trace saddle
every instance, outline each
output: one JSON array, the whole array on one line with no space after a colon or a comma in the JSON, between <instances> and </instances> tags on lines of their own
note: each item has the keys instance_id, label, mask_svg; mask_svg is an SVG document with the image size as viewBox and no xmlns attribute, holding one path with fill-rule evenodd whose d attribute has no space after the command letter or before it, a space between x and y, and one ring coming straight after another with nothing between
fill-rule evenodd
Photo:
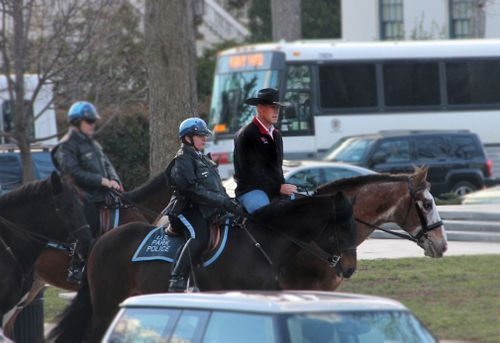
<instances>
[{"instance_id":1,"label":"saddle","mask_svg":"<svg viewBox=\"0 0 500 343\"><path fill-rule=\"evenodd\" d=\"M228 216L217 217L210 225L209 228L210 231L209 240L207 247L203 254L204 256L208 255L214 251L218 246L220 242L221 238L221 230L225 221ZM156 225L163 226L166 234L171 237L184 237L184 229L175 228L171 225L168 216L164 215L157 221Z\"/></svg>"},{"instance_id":2,"label":"saddle","mask_svg":"<svg viewBox=\"0 0 500 343\"><path fill-rule=\"evenodd\" d=\"M100 234L103 234L118 226L120 219L120 213L122 209L127 209L133 207L133 205L127 202L117 193L112 191L108 191L105 196L103 205L99 209Z\"/></svg>"}]
</instances>

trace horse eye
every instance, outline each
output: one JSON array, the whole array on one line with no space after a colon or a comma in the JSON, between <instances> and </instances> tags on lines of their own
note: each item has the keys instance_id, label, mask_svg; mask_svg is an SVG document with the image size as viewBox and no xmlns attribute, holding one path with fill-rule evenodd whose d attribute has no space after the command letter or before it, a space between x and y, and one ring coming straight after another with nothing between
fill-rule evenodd
<instances>
[{"instance_id":1,"label":"horse eye","mask_svg":"<svg viewBox=\"0 0 500 343\"><path fill-rule=\"evenodd\" d=\"M431 210L433 207L432 201L427 200L423 202L423 206L425 210Z\"/></svg>"}]
</instances>

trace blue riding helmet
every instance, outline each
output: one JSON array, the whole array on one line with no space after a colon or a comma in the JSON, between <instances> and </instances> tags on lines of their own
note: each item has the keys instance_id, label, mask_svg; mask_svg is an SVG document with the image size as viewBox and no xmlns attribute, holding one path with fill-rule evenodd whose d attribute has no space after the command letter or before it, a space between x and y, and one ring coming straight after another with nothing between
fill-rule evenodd
<instances>
[{"instance_id":1,"label":"blue riding helmet","mask_svg":"<svg viewBox=\"0 0 500 343\"><path fill-rule=\"evenodd\" d=\"M179 139L187 135L211 136L212 132L208 128L204 120L196 117L192 117L184 120L179 127Z\"/></svg>"},{"instance_id":2,"label":"blue riding helmet","mask_svg":"<svg viewBox=\"0 0 500 343\"><path fill-rule=\"evenodd\" d=\"M74 103L70 108L68 112L68 119L70 122L76 119L80 119L85 120L85 119L93 121L100 119L100 117L94 105L89 102L84 101L80 101Z\"/></svg>"}]
</instances>

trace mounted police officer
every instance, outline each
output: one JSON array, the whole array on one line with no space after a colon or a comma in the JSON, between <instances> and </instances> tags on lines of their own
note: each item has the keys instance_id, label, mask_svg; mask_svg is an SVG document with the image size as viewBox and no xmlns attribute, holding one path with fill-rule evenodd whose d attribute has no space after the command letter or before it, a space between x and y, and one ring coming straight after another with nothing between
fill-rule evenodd
<instances>
[{"instance_id":1,"label":"mounted police officer","mask_svg":"<svg viewBox=\"0 0 500 343\"><path fill-rule=\"evenodd\" d=\"M209 241L209 224L216 215L231 212L241 216L242 208L227 195L223 186L215 163L207 156L202 153L206 143L206 138L212 134L203 120L199 118L194 117L184 120L179 126L179 137L181 141L181 147L174 159L166 169L166 176L169 186L174 189L174 193L165 211L169 217L171 224L174 228L184 230L189 234L189 238L183 249L171 274L169 292L181 292L186 289L188 277L192 262L199 262L202 254Z\"/></svg>"},{"instance_id":2,"label":"mounted police officer","mask_svg":"<svg viewBox=\"0 0 500 343\"><path fill-rule=\"evenodd\" d=\"M74 103L70 108L67 115L70 126L68 132L61 141L52 151L52 158L55 166L62 174L69 175L83 192L86 218L95 235L99 232L100 225L99 218L99 209L102 205L106 194L110 189L117 190L122 190L121 182L115 169L101 147L93 138L97 121L100 117L95 107L90 102L80 101ZM75 253L69 270L68 281L73 282L79 282L84 262L77 260Z\"/></svg>"}]
</instances>

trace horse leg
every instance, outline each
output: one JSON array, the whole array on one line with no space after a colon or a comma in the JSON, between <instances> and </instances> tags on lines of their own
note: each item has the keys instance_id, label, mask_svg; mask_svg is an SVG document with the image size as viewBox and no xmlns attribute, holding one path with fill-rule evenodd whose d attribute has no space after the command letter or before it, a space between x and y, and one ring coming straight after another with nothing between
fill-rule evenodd
<instances>
[{"instance_id":1,"label":"horse leg","mask_svg":"<svg viewBox=\"0 0 500 343\"><path fill-rule=\"evenodd\" d=\"M43 250L42 254L37 259L35 265L35 274L39 277L55 287L73 291L77 291L80 285L66 281L68 270L70 262L70 258L65 251L48 248Z\"/></svg>"}]
</instances>

